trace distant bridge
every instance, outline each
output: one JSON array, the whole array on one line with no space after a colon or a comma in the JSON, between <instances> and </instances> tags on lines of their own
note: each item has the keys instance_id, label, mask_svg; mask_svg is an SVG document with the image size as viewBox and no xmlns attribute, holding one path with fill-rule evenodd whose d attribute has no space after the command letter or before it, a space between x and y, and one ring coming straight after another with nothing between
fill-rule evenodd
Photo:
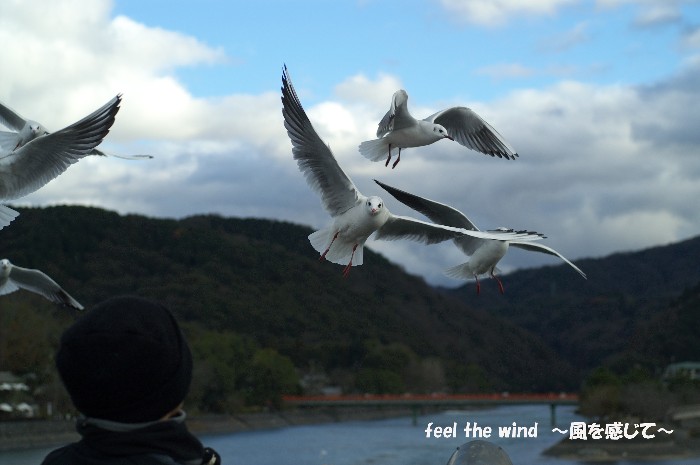
<instances>
[{"instance_id":1,"label":"distant bridge","mask_svg":"<svg viewBox=\"0 0 700 465\"><path fill-rule=\"evenodd\" d=\"M285 396L283 399L286 406L305 408L313 408L324 407L328 408L343 407L408 407L412 409L414 425L419 413L428 407L437 408L463 408L483 406L517 405L540 404L550 406L550 421L552 425L556 425L556 419L555 410L557 405L578 405L578 395L569 393L549 394L519 394L503 393L501 394L432 394L374 395L370 394L358 395L328 395L306 396Z\"/></svg>"}]
</instances>

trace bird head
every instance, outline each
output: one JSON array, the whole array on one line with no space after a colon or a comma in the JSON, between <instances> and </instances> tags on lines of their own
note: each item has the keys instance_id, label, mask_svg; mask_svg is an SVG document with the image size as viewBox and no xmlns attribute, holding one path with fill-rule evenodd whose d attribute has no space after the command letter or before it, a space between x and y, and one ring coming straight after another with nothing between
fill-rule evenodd
<instances>
[{"instance_id":1,"label":"bird head","mask_svg":"<svg viewBox=\"0 0 700 465\"><path fill-rule=\"evenodd\" d=\"M381 198L376 196L371 196L366 201L366 205L370 215L374 216L380 212L383 208L383 202Z\"/></svg>"},{"instance_id":2,"label":"bird head","mask_svg":"<svg viewBox=\"0 0 700 465\"><path fill-rule=\"evenodd\" d=\"M435 124L433 128L433 130L436 134L438 136L441 138L446 138L454 141L454 138L449 135L448 132L445 127L439 124Z\"/></svg>"}]
</instances>

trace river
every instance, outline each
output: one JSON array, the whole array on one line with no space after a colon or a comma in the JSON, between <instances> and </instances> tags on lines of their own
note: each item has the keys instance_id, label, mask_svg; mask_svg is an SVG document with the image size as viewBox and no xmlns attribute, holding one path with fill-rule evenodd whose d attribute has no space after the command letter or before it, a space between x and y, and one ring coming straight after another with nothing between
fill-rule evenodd
<instances>
[{"instance_id":1,"label":"river","mask_svg":"<svg viewBox=\"0 0 700 465\"><path fill-rule=\"evenodd\" d=\"M479 426L484 436L491 427L490 440L504 448L515 465L577 465L581 463L541 455L542 451L562 439L568 438L568 434L551 431L549 406L544 405L530 405L436 413L418 417L414 427L411 418L397 418L385 420L348 422L293 427L228 434L201 436L202 442L220 452L224 465L444 465L456 447L475 437L465 438L464 426ZM0 452L0 465L38 465L48 450ZM574 413L573 407L561 406L556 409L557 428L568 431L571 422L585 420ZM617 461L618 465L695 465L699 463L697 458L690 460L647 461ZM521 437L499 438L499 427L510 427L514 422L521 428ZM452 427L457 423L456 437L443 437L444 427ZM426 429L431 422L430 437L426 437ZM436 427L441 427L440 438L436 437Z\"/></svg>"}]
</instances>

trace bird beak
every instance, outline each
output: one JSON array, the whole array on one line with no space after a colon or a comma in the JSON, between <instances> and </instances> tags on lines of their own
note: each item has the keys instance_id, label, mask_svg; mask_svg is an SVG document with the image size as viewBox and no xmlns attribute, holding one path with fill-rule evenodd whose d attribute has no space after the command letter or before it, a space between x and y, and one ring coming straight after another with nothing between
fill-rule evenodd
<instances>
[{"instance_id":1,"label":"bird beak","mask_svg":"<svg viewBox=\"0 0 700 465\"><path fill-rule=\"evenodd\" d=\"M448 135L446 135L445 138L447 138L452 141L454 141L454 138Z\"/></svg>"}]
</instances>

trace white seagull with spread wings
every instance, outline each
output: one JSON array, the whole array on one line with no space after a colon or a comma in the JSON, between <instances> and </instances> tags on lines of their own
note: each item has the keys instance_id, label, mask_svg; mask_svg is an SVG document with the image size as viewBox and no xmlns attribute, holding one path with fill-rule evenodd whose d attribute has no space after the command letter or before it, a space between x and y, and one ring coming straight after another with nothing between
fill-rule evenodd
<instances>
[{"instance_id":1,"label":"white seagull with spread wings","mask_svg":"<svg viewBox=\"0 0 700 465\"><path fill-rule=\"evenodd\" d=\"M54 280L39 270L19 267L14 265L7 259L2 259L0 262L0 296L12 293L20 289L24 289L38 294L55 303L71 307L79 310L83 310L83 306L58 285Z\"/></svg>"},{"instance_id":2,"label":"white seagull with spread wings","mask_svg":"<svg viewBox=\"0 0 700 465\"><path fill-rule=\"evenodd\" d=\"M395 168L400 161L401 149L429 145L442 139L449 139L481 153L508 159L514 159L519 156L497 131L471 109L462 106L449 108L438 112L422 120L415 119L409 112L407 106L408 96L406 90L399 90L393 94L390 109L380 121L376 135L378 139L362 142L359 147L360 154L373 161L378 161L386 157L386 167L392 156L392 150L398 149L398 156L391 168Z\"/></svg>"},{"instance_id":3,"label":"white seagull with spread wings","mask_svg":"<svg viewBox=\"0 0 700 465\"><path fill-rule=\"evenodd\" d=\"M77 122L57 132L49 133L41 124L31 120L25 120L7 107L0 105L0 123L18 132L0 131L0 201L14 200L34 192L65 171L69 166L85 156L91 154L109 132L119 108L121 96L117 95L101 108ZM0 229L9 224L19 214L8 207L0 204Z\"/></svg>"},{"instance_id":4,"label":"white seagull with spread wings","mask_svg":"<svg viewBox=\"0 0 700 465\"><path fill-rule=\"evenodd\" d=\"M351 180L340 167L330 149L317 134L299 101L285 67L282 78L282 96L284 124L293 146L293 156L311 188L320 195L323 206L334 219L331 226L315 232L309 236L310 243L321 255L320 259L326 259L334 263L346 264L343 273L346 277L352 267L363 264L363 246L373 232L376 239L392 240L406 238L429 244L436 243L466 235L487 239L518 238L522 240L538 240L541 236L511 231L489 233L433 224L408 217L392 215L379 197L362 195Z\"/></svg>"},{"instance_id":5,"label":"white seagull with spread wings","mask_svg":"<svg viewBox=\"0 0 700 465\"><path fill-rule=\"evenodd\" d=\"M42 124L32 120L26 120L17 113L8 107L0 103L0 123L15 131L0 131L0 151L13 151L18 148L37 137L50 134ZM152 155L137 154L135 155L124 155L109 153L94 148L86 154L90 155L121 158L129 160L148 159L153 159ZM117 96L118 100L122 97Z\"/></svg>"},{"instance_id":6,"label":"white seagull with spread wings","mask_svg":"<svg viewBox=\"0 0 700 465\"><path fill-rule=\"evenodd\" d=\"M563 260L582 276L586 278L586 274L575 265L555 250L542 244L529 241L523 241L517 238L512 239L508 238L501 240L484 240L477 237L463 236L454 239L454 242L461 251L472 258L469 261L446 270L445 275L457 279L467 279L474 278L476 282L477 293L481 292L478 276L487 273L498 282L500 292L504 294L504 288L502 282L495 274L497 264L507 252L509 246L556 256ZM440 224L477 231L478 229L463 213L450 206L414 195L375 180L375 182L401 202L424 215L434 222Z\"/></svg>"}]
</instances>

